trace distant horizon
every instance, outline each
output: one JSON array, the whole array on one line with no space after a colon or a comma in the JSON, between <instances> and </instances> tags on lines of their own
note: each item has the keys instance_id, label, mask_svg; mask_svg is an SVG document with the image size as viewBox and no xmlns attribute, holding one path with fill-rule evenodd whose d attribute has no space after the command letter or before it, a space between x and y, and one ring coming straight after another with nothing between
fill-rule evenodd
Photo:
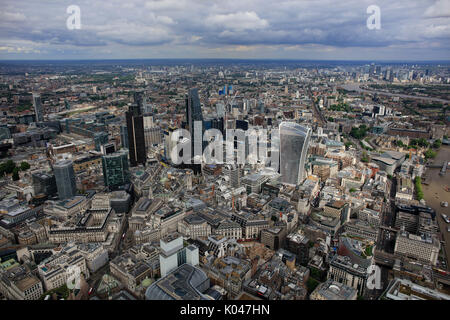
<instances>
[{"instance_id":1,"label":"distant horizon","mask_svg":"<svg viewBox=\"0 0 450 320\"><path fill-rule=\"evenodd\" d=\"M378 63L418 63L420 64L431 63L435 64L440 63L450 63L450 59L446 60L427 60L385 59L327 59L285 58L230 58L225 57L221 58L75 58L56 58L16 59L0 59L0 63L5 62L52 62L56 61L61 62L68 61L66 62L101 61L162 61L166 60L171 61L199 61L203 60L212 61L276 61L307 62L345 62Z\"/></svg>"}]
</instances>

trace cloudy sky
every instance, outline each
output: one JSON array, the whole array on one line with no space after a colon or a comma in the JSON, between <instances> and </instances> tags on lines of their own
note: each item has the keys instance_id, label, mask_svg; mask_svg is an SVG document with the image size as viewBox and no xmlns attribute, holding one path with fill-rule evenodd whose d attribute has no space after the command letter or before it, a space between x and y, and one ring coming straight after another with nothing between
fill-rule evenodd
<instances>
[{"instance_id":1,"label":"cloudy sky","mask_svg":"<svg viewBox=\"0 0 450 320\"><path fill-rule=\"evenodd\" d=\"M106 59L133 58L260 58L293 59L378 60L450 60L450 0L125 0L0 0L2 8L0 15L0 59ZM381 15L381 29L368 30L366 23L369 16L366 9L371 5L379 6ZM81 29L71 30L66 26L69 15L66 9L73 4L80 8Z\"/></svg>"}]
</instances>

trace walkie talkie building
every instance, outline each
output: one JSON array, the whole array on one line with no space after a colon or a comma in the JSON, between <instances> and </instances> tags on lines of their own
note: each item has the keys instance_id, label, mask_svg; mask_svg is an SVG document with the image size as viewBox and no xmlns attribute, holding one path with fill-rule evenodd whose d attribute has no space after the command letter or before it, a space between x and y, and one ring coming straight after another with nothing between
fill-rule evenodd
<instances>
[{"instance_id":1,"label":"walkie talkie building","mask_svg":"<svg viewBox=\"0 0 450 320\"><path fill-rule=\"evenodd\" d=\"M305 178L305 163L309 145L311 134L311 128L291 122L282 122L279 127L280 135L280 167L281 181L284 183L296 185L300 183Z\"/></svg>"}]
</instances>

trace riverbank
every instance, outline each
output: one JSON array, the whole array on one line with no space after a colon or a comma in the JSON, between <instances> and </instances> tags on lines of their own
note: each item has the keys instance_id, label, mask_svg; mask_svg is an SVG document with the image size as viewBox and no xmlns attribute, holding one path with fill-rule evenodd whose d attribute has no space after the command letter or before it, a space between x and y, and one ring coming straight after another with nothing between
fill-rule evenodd
<instances>
[{"instance_id":1,"label":"riverbank","mask_svg":"<svg viewBox=\"0 0 450 320\"><path fill-rule=\"evenodd\" d=\"M446 186L450 187L450 174L448 170L445 175L441 176L439 173L441 169L439 168L428 168L425 172L425 179L428 184L423 184L422 188L424 195L424 199L428 206L432 207L436 212L436 218L440 231L440 240L443 241L443 247L447 260L447 270L449 270L450 246L450 232L446 231L450 225L445 222L442 217L442 213L450 217L450 207L445 208L441 206L441 202L444 201L450 202L450 193L445 190ZM432 163L441 165L445 161L450 161L450 146L442 145L438 152L436 157Z\"/></svg>"}]
</instances>

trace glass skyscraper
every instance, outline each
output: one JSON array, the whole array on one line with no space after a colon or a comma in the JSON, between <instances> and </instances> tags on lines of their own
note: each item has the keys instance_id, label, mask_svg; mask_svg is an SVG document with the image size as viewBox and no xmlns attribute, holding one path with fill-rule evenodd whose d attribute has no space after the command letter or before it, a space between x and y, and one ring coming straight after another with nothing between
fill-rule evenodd
<instances>
[{"instance_id":1,"label":"glass skyscraper","mask_svg":"<svg viewBox=\"0 0 450 320\"><path fill-rule=\"evenodd\" d=\"M101 151L101 146L106 144L108 143L108 139L109 137L108 132L98 132L94 133L94 138L95 150L97 151Z\"/></svg>"},{"instance_id":2,"label":"glass skyscraper","mask_svg":"<svg viewBox=\"0 0 450 320\"><path fill-rule=\"evenodd\" d=\"M129 147L128 143L129 143L128 135L128 131L126 126L122 125L120 126L120 130L121 144L123 148L128 149Z\"/></svg>"},{"instance_id":3,"label":"glass skyscraper","mask_svg":"<svg viewBox=\"0 0 450 320\"><path fill-rule=\"evenodd\" d=\"M128 163L128 157L126 151L119 151L114 153L102 156L102 161L104 181L105 186L119 186L129 182L130 175Z\"/></svg>"},{"instance_id":4,"label":"glass skyscraper","mask_svg":"<svg viewBox=\"0 0 450 320\"><path fill-rule=\"evenodd\" d=\"M62 200L70 198L76 195L77 190L76 187L75 175L73 167L73 162L70 160L62 160L57 162L53 165L53 169L56 181L57 189L59 198Z\"/></svg>"},{"instance_id":5,"label":"glass skyscraper","mask_svg":"<svg viewBox=\"0 0 450 320\"><path fill-rule=\"evenodd\" d=\"M33 94L33 102L35 113L36 118L36 122L40 122L44 120L43 115L43 106L42 106L40 94L34 93Z\"/></svg>"},{"instance_id":6,"label":"glass skyscraper","mask_svg":"<svg viewBox=\"0 0 450 320\"><path fill-rule=\"evenodd\" d=\"M43 194L48 195L53 195L57 193L57 188L55 176L53 174L45 172L37 172L32 174L32 179L35 195Z\"/></svg>"},{"instance_id":7,"label":"glass skyscraper","mask_svg":"<svg viewBox=\"0 0 450 320\"><path fill-rule=\"evenodd\" d=\"M295 185L299 184L305 177L305 163L311 135L311 130L309 127L303 126L293 122L282 122L279 127L280 135L280 167L281 181L284 183Z\"/></svg>"},{"instance_id":8,"label":"glass skyscraper","mask_svg":"<svg viewBox=\"0 0 450 320\"><path fill-rule=\"evenodd\" d=\"M196 133L194 127L195 121L202 121L202 131L204 131L203 124L203 118L201 106L197 88L189 89L188 96L186 99L186 117L188 129L190 133L191 137L191 149L192 159L194 156L194 137ZM202 152L205 145L203 141L203 133L204 132L200 133L200 138L202 142Z\"/></svg>"},{"instance_id":9,"label":"glass skyscraper","mask_svg":"<svg viewBox=\"0 0 450 320\"><path fill-rule=\"evenodd\" d=\"M140 106L135 104L130 106L128 111L126 113L126 119L128 135L128 145L129 149L130 163L133 167L138 165L138 163L145 165L146 161L146 152L145 139L143 117Z\"/></svg>"}]
</instances>

